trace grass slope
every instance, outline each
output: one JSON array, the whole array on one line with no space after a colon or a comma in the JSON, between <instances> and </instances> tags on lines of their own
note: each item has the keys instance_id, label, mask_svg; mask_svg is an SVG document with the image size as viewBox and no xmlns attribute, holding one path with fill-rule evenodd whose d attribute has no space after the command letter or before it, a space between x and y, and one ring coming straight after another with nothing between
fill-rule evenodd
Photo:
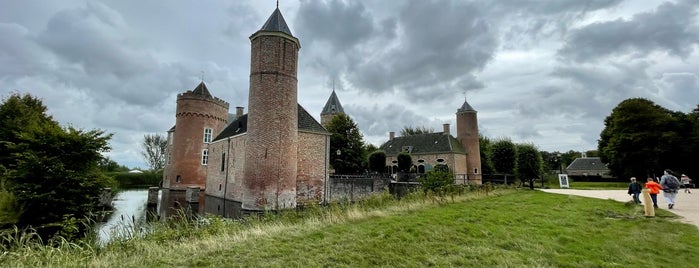
<instances>
[{"instance_id":1,"label":"grass slope","mask_svg":"<svg viewBox=\"0 0 699 268\"><path fill-rule=\"evenodd\" d=\"M537 191L519 191L505 190L489 194L473 193L458 197L454 202L436 202L415 198L399 201L382 201L381 205L339 206L323 210L313 210L304 214L290 213L271 220L253 220L243 223L211 218L206 227L163 229L145 237L115 243L104 248L81 248L76 245L55 249L20 249L0 256L0 266L12 267L23 266L162 267L182 266L193 267L209 266L220 267L414 267L634 267L693 267L694 252L699 251L699 231L695 226L676 222L674 214L659 210L656 218L644 218L640 208L613 201L545 193Z\"/></svg>"}]
</instances>

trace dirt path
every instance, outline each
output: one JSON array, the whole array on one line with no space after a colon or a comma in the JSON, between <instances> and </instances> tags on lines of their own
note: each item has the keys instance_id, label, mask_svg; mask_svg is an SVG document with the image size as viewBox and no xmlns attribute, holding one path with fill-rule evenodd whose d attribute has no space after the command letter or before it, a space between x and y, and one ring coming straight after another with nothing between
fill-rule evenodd
<instances>
[{"instance_id":1,"label":"dirt path","mask_svg":"<svg viewBox=\"0 0 699 268\"><path fill-rule=\"evenodd\" d=\"M699 228L699 189L693 189L691 194L684 193L682 188L679 193L674 208L670 211L684 218L685 222L695 225ZM627 202L633 199L627 194L627 190L587 190L565 189L543 189L542 191L553 193L581 196L604 199L610 199L622 202ZM658 196L658 205L660 209L668 210L667 205L661 192Z\"/></svg>"}]
</instances>

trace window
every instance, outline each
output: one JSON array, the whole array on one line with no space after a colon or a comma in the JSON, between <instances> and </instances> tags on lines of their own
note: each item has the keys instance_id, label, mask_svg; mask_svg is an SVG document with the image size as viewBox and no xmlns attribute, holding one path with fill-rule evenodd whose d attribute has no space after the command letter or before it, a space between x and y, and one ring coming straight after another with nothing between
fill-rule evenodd
<instances>
[{"instance_id":1,"label":"window","mask_svg":"<svg viewBox=\"0 0 699 268\"><path fill-rule=\"evenodd\" d=\"M167 159L167 163L169 166L172 162L172 153L170 152L168 152Z\"/></svg>"},{"instance_id":2,"label":"window","mask_svg":"<svg viewBox=\"0 0 699 268\"><path fill-rule=\"evenodd\" d=\"M474 174L478 174L478 169L476 169L478 168L474 169Z\"/></svg>"},{"instance_id":3,"label":"window","mask_svg":"<svg viewBox=\"0 0 699 268\"><path fill-rule=\"evenodd\" d=\"M208 149L203 149L202 152L202 160L201 164L203 165L207 165L208 163Z\"/></svg>"},{"instance_id":4,"label":"window","mask_svg":"<svg viewBox=\"0 0 699 268\"><path fill-rule=\"evenodd\" d=\"M225 171L226 157L226 153L222 153L221 162L221 167L220 171L222 172Z\"/></svg>"},{"instance_id":5,"label":"window","mask_svg":"<svg viewBox=\"0 0 699 268\"><path fill-rule=\"evenodd\" d=\"M212 129L210 128L205 128L204 131L204 137L203 142L206 143L210 143L212 139Z\"/></svg>"},{"instance_id":6,"label":"window","mask_svg":"<svg viewBox=\"0 0 699 268\"><path fill-rule=\"evenodd\" d=\"M173 134L173 132L169 132L168 135L169 144L172 145L173 143L173 137L174 139Z\"/></svg>"},{"instance_id":7,"label":"window","mask_svg":"<svg viewBox=\"0 0 699 268\"><path fill-rule=\"evenodd\" d=\"M181 176L179 175L176 176L176 181L177 183L181 182Z\"/></svg>"}]
</instances>

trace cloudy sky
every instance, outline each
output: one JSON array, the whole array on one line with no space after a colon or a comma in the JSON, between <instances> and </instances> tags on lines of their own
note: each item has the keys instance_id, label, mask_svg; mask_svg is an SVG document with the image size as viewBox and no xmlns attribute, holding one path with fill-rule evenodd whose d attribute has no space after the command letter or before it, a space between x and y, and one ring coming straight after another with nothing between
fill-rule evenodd
<instances>
[{"instance_id":1,"label":"cloudy sky","mask_svg":"<svg viewBox=\"0 0 699 268\"><path fill-rule=\"evenodd\" d=\"M317 119L334 86L345 110L357 123L367 141L378 146L387 140L389 130L398 132L405 126L424 126L441 132L443 123L449 123L454 134L455 113L465 99L478 111L480 132L490 138L508 137L519 143L530 142L547 151L594 150L605 118L622 99L644 97L668 109L687 113L699 104L699 1L693 0L549 0L418 1L282 0L279 7L294 35L300 39L298 101ZM101 129L114 134L110 158L130 167L145 167L139 148L145 134L164 133L175 123L176 94L193 89L203 78L211 92L234 106L247 107L251 34L258 30L275 8L275 1L168 1L0 0L0 95L4 98L13 93L27 93L42 98L51 115L62 124L85 129Z\"/></svg>"}]
</instances>

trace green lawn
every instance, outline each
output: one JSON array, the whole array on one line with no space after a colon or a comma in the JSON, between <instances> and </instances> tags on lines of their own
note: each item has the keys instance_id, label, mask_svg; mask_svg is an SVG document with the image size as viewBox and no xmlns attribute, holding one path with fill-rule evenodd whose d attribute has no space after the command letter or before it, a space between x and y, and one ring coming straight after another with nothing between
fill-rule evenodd
<instances>
[{"instance_id":1,"label":"green lawn","mask_svg":"<svg viewBox=\"0 0 699 268\"><path fill-rule=\"evenodd\" d=\"M695 252L699 252L699 230L695 226L677 222L674 214L660 210L655 218L644 218L641 208L613 201L524 190L497 190L487 195L477 192L439 202L434 199L421 199L418 194L398 202L379 197L366 204L338 206L324 209L311 209L302 213L288 213L258 220L234 221L213 218L188 230L176 225L172 228L156 227L157 231L147 237L118 242L104 248L66 244L55 249L29 246L0 254L0 267L28 266L161 267L197 267L201 266L224 267L445 267L694 267Z\"/></svg>"}]
</instances>

